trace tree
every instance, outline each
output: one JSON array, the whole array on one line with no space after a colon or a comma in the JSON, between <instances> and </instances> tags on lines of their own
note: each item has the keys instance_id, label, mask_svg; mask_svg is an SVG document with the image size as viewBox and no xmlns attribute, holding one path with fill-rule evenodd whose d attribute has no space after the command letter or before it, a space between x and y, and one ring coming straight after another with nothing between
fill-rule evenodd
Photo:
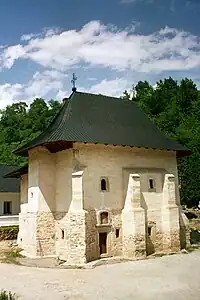
<instances>
[{"instance_id":1,"label":"tree","mask_svg":"<svg viewBox=\"0 0 200 300\"><path fill-rule=\"evenodd\" d=\"M139 81L135 88L136 92L135 98L133 99L139 106L151 119L160 129L170 137L176 140L189 149L193 151L193 155L178 159L178 163L179 179L181 183L181 188L180 192L181 196L181 202L186 204L189 206L197 205L200 199L200 130L200 92L195 84L191 79L185 78L179 83L171 77L158 81L154 87L150 85L147 81Z\"/></svg>"},{"instance_id":2,"label":"tree","mask_svg":"<svg viewBox=\"0 0 200 300\"><path fill-rule=\"evenodd\" d=\"M47 104L44 99L37 98L30 104L30 108L28 108L28 105L24 102L15 103L6 107L6 108L0 111L1 116L0 121L0 162L3 163L15 165L23 165L26 159L20 157L13 154L13 151L24 144L33 139L46 129L51 120L53 119L61 107L61 103L55 100L51 100Z\"/></svg>"}]
</instances>

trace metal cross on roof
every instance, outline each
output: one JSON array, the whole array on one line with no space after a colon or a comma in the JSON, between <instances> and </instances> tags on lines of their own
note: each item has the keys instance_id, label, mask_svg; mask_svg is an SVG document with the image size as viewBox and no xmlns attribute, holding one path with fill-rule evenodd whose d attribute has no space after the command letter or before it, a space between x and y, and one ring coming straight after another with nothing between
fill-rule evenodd
<instances>
[{"instance_id":1,"label":"metal cross on roof","mask_svg":"<svg viewBox=\"0 0 200 300\"><path fill-rule=\"evenodd\" d=\"M77 88L76 90L76 84L75 86L77 78L75 75L75 73L73 73L73 76L71 82L73 86L72 89L73 92L76 92Z\"/></svg>"}]
</instances>

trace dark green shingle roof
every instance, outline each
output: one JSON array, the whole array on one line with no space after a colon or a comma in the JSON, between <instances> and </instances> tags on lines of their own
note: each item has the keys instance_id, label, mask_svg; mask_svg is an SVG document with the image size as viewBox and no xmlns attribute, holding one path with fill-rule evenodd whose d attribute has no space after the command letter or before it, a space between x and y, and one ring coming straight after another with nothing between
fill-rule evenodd
<instances>
[{"instance_id":1,"label":"dark green shingle roof","mask_svg":"<svg viewBox=\"0 0 200 300\"><path fill-rule=\"evenodd\" d=\"M20 178L22 174L23 175L28 173L28 164L24 165L26 166L20 167L15 167L15 169L14 169L9 172L8 171L4 177L5 178Z\"/></svg>"},{"instance_id":2,"label":"dark green shingle roof","mask_svg":"<svg viewBox=\"0 0 200 300\"><path fill-rule=\"evenodd\" d=\"M0 164L0 193L3 192L19 192L20 190L20 183L19 179L13 178L5 178L4 176L8 173L12 172L20 167L7 165Z\"/></svg>"},{"instance_id":3,"label":"dark green shingle roof","mask_svg":"<svg viewBox=\"0 0 200 300\"><path fill-rule=\"evenodd\" d=\"M164 149L178 151L188 151L182 145L170 139L155 126L152 122L138 107L133 101L125 100L118 98L110 97L106 96L79 92L75 92L65 102L57 116L48 128L38 137L29 143L19 149L14 153L21 155L27 155L27 150L36 146L51 142L60 141L83 142L91 143L108 144L132 146L150 148Z\"/></svg>"}]
</instances>

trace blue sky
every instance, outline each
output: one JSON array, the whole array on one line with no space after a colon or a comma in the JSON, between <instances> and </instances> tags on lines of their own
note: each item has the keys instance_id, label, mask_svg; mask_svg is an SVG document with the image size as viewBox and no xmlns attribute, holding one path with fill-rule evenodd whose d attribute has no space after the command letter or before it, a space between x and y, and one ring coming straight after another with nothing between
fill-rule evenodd
<instances>
[{"instance_id":1,"label":"blue sky","mask_svg":"<svg viewBox=\"0 0 200 300\"><path fill-rule=\"evenodd\" d=\"M25 101L29 103L36 97L42 97L48 100L52 98L60 99L67 96L71 93L71 82L72 73L75 72L78 78L77 84L78 90L117 96L121 95L125 89L131 90L132 84L136 84L138 80L147 80L154 84L163 77L170 76L179 79L186 76L191 78L200 86L200 23L199 19L200 9L200 0L103 0L99 1L89 0L75 0L71 1L63 0L1 0L0 9L0 108L17 101Z\"/></svg>"}]
</instances>

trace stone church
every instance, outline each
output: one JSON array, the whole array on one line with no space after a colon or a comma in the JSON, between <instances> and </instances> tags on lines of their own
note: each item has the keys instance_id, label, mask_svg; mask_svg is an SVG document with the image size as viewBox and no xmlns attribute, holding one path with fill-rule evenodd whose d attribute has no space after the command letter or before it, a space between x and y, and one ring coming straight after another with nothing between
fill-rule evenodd
<instances>
[{"instance_id":1,"label":"stone church","mask_svg":"<svg viewBox=\"0 0 200 300\"><path fill-rule=\"evenodd\" d=\"M161 132L137 106L133 101L105 96L74 91L69 98L64 98L62 108L48 128L38 137L16 151L17 155L28 156L28 165L9 174L10 177L20 177L21 185L21 211L19 217L19 227L18 244L28 256L35 257L48 256L57 257L71 264L80 264L104 257L120 256L129 258L142 257L159 251L178 251L187 244L187 236L180 206L177 166L177 158L191 153L177 142L171 140Z\"/></svg>"}]
</instances>

